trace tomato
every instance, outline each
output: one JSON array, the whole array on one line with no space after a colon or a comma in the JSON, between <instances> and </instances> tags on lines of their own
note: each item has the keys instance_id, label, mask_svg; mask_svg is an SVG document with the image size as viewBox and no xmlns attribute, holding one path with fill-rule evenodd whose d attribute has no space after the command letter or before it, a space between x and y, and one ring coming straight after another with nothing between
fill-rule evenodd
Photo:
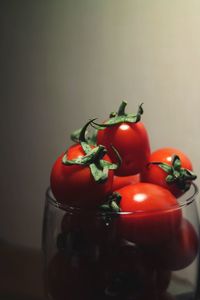
<instances>
[{"instance_id":1,"label":"tomato","mask_svg":"<svg viewBox=\"0 0 200 300\"><path fill-rule=\"evenodd\" d=\"M186 179L185 184L181 181L183 177L176 178L174 182L167 182L167 177L169 174L158 165L156 164L152 164L150 163L157 162L158 162L166 164L171 167L172 166L173 156L176 155L180 158L181 168L188 169L186 170L192 171L193 169L192 164L189 158L181 151L177 149L173 148L162 148L153 152L149 157L149 162L146 166L141 173L141 181L160 185L161 186L168 189L177 197L181 195L184 191L181 186L177 185L180 183L184 184L183 189L186 183L189 188L188 183L192 182L191 181ZM174 175L177 176L177 173Z\"/></svg>"},{"instance_id":2,"label":"tomato","mask_svg":"<svg viewBox=\"0 0 200 300\"><path fill-rule=\"evenodd\" d=\"M114 176L113 181L112 190L113 192L127 185L136 183L140 181L140 175L138 174L134 175L126 176Z\"/></svg>"},{"instance_id":3,"label":"tomato","mask_svg":"<svg viewBox=\"0 0 200 300\"><path fill-rule=\"evenodd\" d=\"M150 263L143 254L138 249L135 245L129 244L124 243L115 247L110 254L106 256L105 267L105 271L107 282L105 292L106 290L106 295L114 296L120 299L127 299L131 296L136 298L142 294L144 290L153 288L153 275L154 273Z\"/></svg>"},{"instance_id":4,"label":"tomato","mask_svg":"<svg viewBox=\"0 0 200 300\"><path fill-rule=\"evenodd\" d=\"M55 300L83 300L94 299L94 294L98 292L101 277L99 271L92 265L87 264L84 260L80 261L75 257L67 258L63 252L57 252L54 256L50 261L47 267L46 274L46 288L49 295Z\"/></svg>"},{"instance_id":5,"label":"tomato","mask_svg":"<svg viewBox=\"0 0 200 300\"><path fill-rule=\"evenodd\" d=\"M58 252L52 259L49 263L47 268L46 277L46 283L48 294L50 294L54 300L64 300L67 296L70 300L75 299L73 294L76 294L77 299L81 299L81 295L79 295L79 291L81 288L81 293L85 292L82 286L78 291L76 287L77 282L82 276L83 269L79 269L79 267L75 266L72 265L69 260L67 260L65 256L62 252ZM82 280L81 280L81 284L82 284Z\"/></svg>"},{"instance_id":6,"label":"tomato","mask_svg":"<svg viewBox=\"0 0 200 300\"><path fill-rule=\"evenodd\" d=\"M119 215L119 231L122 237L135 243L144 244L158 244L171 238L177 231L180 226L182 217L182 213L176 198L166 189L154 184L146 183L135 183L137 184L128 185L116 191L122 196L119 204L121 211Z\"/></svg>"},{"instance_id":7,"label":"tomato","mask_svg":"<svg viewBox=\"0 0 200 300\"><path fill-rule=\"evenodd\" d=\"M98 131L97 136L97 144L102 144L108 149L108 153L112 161L117 163L118 162L115 151L113 149L113 145L118 152L122 160L122 165L114 172L118 176L123 176L134 175L138 173L143 169L147 162L150 154L150 148L148 136L147 132L143 123L142 122L132 123L125 122L114 125Z\"/></svg>"},{"instance_id":8,"label":"tomato","mask_svg":"<svg viewBox=\"0 0 200 300\"><path fill-rule=\"evenodd\" d=\"M53 166L50 179L52 192L55 197L57 201L63 204L79 207L82 209L91 209L95 208L99 205L104 201L106 196L111 192L113 180L113 171L109 169L108 176L106 181L102 183L97 183L92 176L90 169L88 165L66 165L62 163L63 153L56 161ZM83 157L85 154L80 144L77 144L70 147L67 152L67 156L69 160L73 160L77 158ZM110 158L105 154L104 159L110 163Z\"/></svg>"},{"instance_id":9,"label":"tomato","mask_svg":"<svg viewBox=\"0 0 200 300\"><path fill-rule=\"evenodd\" d=\"M107 281L107 289L106 287L107 294L114 295L119 297L119 299L139 299L147 293L152 295L155 294L162 294L167 288L169 284L171 276L171 272L168 270L160 269L156 269L152 262L151 257L147 255L144 251L132 243L131 244L125 241L120 244L118 244L106 258L105 269Z\"/></svg>"},{"instance_id":10,"label":"tomato","mask_svg":"<svg viewBox=\"0 0 200 300\"><path fill-rule=\"evenodd\" d=\"M71 214L67 212L64 216L61 223L61 228L62 232L67 233L79 233L86 242L87 244L90 243L97 244L95 245L106 247L106 245L111 246L111 243L114 243L117 238L117 235L115 221L115 217L105 220L104 216L100 214L92 213L75 213Z\"/></svg>"},{"instance_id":11,"label":"tomato","mask_svg":"<svg viewBox=\"0 0 200 300\"><path fill-rule=\"evenodd\" d=\"M199 246L198 237L196 232L193 226L187 219L182 219L181 226L175 236L173 236L171 240L156 249L155 250L155 258L159 264L161 266L167 269L172 270L180 270L187 267L193 262L197 255Z\"/></svg>"}]
</instances>

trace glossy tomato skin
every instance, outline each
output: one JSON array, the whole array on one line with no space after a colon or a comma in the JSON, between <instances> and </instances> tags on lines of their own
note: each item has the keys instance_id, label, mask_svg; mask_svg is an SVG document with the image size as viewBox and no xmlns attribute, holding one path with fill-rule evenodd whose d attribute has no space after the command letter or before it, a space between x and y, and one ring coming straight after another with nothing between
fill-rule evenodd
<instances>
[{"instance_id":1,"label":"glossy tomato skin","mask_svg":"<svg viewBox=\"0 0 200 300\"><path fill-rule=\"evenodd\" d=\"M134 175L126 176L114 176L113 180L112 191L113 192L114 192L119 189L130 184L134 184L140 182L140 175L138 174Z\"/></svg>"},{"instance_id":2,"label":"glossy tomato skin","mask_svg":"<svg viewBox=\"0 0 200 300\"><path fill-rule=\"evenodd\" d=\"M121 166L114 172L118 176L125 176L134 175L140 172L144 167L150 154L150 148L148 135L144 125L141 121L137 123L123 123L117 124L107 128L98 131L97 138L97 143L104 145L108 149L108 153L112 161L117 163L116 155L112 148L113 145L121 156L122 162Z\"/></svg>"},{"instance_id":3,"label":"glossy tomato skin","mask_svg":"<svg viewBox=\"0 0 200 300\"><path fill-rule=\"evenodd\" d=\"M96 183L94 179L91 174L89 166L71 165L64 165L62 162L62 158L64 154L58 157L52 168L50 180L51 187L53 194L57 201L63 204L78 207L82 209L94 209L104 201L106 196L111 192L113 180L113 171L110 169L109 174L107 181L103 183ZM67 152L67 156L69 160L75 159L81 157L85 155L82 148L80 144L77 144L70 147ZM105 154L104 159L110 162L110 158Z\"/></svg>"},{"instance_id":4,"label":"glossy tomato skin","mask_svg":"<svg viewBox=\"0 0 200 300\"><path fill-rule=\"evenodd\" d=\"M198 251L199 247L199 243L197 234L193 226L187 219L183 219L180 227L178 231L175 236L173 236L171 240L164 244L159 248L155 249L155 258L157 262L163 268L174 271L183 269L190 265L194 260L197 256Z\"/></svg>"},{"instance_id":5,"label":"glossy tomato skin","mask_svg":"<svg viewBox=\"0 0 200 300\"><path fill-rule=\"evenodd\" d=\"M174 184L168 184L166 181L166 177L168 174L162 169L157 165L149 164L151 165L146 165L142 172L141 173L141 181L143 182L147 182L160 185L161 186L171 191L176 197L177 197L184 193L173 183ZM155 151L149 156L149 162L159 162L166 163L171 166L172 164L172 158L174 154L178 155L180 159L182 168L184 168L188 169L192 171L193 169L192 164L190 160L185 153L184 153L178 149L174 148L166 147L167 148L162 148Z\"/></svg>"},{"instance_id":6,"label":"glossy tomato skin","mask_svg":"<svg viewBox=\"0 0 200 300\"><path fill-rule=\"evenodd\" d=\"M168 240L176 233L180 226L182 218L182 213L177 201L177 200L168 190L156 185L148 183L136 183L138 184L129 185L116 191L121 195L120 207L121 211L125 213L119 215L119 231L124 238L135 243L147 245L156 245Z\"/></svg>"}]
</instances>

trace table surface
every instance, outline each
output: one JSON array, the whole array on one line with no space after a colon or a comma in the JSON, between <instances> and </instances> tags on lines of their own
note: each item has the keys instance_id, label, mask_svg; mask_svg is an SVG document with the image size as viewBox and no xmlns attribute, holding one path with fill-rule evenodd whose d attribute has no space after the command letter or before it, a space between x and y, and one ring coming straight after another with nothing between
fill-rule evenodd
<instances>
[{"instance_id":1,"label":"table surface","mask_svg":"<svg viewBox=\"0 0 200 300\"><path fill-rule=\"evenodd\" d=\"M39 250L31 249L8 244L8 243L1 242L0 245L0 300L44 300L43 275L43 263L42 252Z\"/></svg>"}]
</instances>

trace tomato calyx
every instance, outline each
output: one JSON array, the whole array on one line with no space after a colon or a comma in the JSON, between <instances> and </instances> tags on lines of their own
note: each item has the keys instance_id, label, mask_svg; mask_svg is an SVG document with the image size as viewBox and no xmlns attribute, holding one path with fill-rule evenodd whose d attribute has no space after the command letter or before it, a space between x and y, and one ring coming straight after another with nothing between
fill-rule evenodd
<instances>
[{"instance_id":1,"label":"tomato calyx","mask_svg":"<svg viewBox=\"0 0 200 300\"><path fill-rule=\"evenodd\" d=\"M191 170L184 168L182 168L181 163L181 161L178 155L174 154L173 156L172 154L172 162L170 166L169 164L162 162L149 162L148 165L156 165L158 166L168 174L165 179L168 184L173 184L175 183L177 187L181 190L185 192L190 189L190 182L196 179L197 177Z\"/></svg>"},{"instance_id":2,"label":"tomato calyx","mask_svg":"<svg viewBox=\"0 0 200 300\"><path fill-rule=\"evenodd\" d=\"M118 192L114 192L110 195L109 195L105 203L100 206L99 208L101 212L116 212L116 213L121 211L120 206L119 208L120 199L121 201L121 196Z\"/></svg>"},{"instance_id":3,"label":"tomato calyx","mask_svg":"<svg viewBox=\"0 0 200 300\"><path fill-rule=\"evenodd\" d=\"M87 122L83 128L80 128L71 133L70 138L73 142L78 143L80 143L81 140L83 140L88 143L86 144L92 145L96 145L96 138L98 130L93 126L93 122L97 119L95 118ZM90 132L89 130L87 130L89 125L91 125L93 128L94 129Z\"/></svg>"},{"instance_id":4,"label":"tomato calyx","mask_svg":"<svg viewBox=\"0 0 200 300\"><path fill-rule=\"evenodd\" d=\"M112 221L112 218L117 216L117 212L118 214L121 210L119 206L121 199L121 195L117 192L113 192L112 194L108 196L106 201L101 205L99 206L99 210L101 214L101 216L106 225L109 226ZM111 215L112 213L112 217Z\"/></svg>"},{"instance_id":5,"label":"tomato calyx","mask_svg":"<svg viewBox=\"0 0 200 300\"><path fill-rule=\"evenodd\" d=\"M92 175L96 183L102 183L106 181L108 177L109 170L114 170L118 168L118 165L111 162L109 162L103 159L103 158L107 152L106 148L102 145L96 146L98 147L91 148L91 145L88 144L85 137L88 126L92 123L94 119L89 121L88 121L81 130L79 134L79 142L85 154L86 155L70 160L68 159L67 154L68 153L65 153L62 159L62 163L67 166L76 165L89 166Z\"/></svg>"},{"instance_id":6,"label":"tomato calyx","mask_svg":"<svg viewBox=\"0 0 200 300\"><path fill-rule=\"evenodd\" d=\"M125 109L127 105L127 102L123 100L118 110L118 112L113 112L110 114L110 118L104 123L103 124L99 124L93 121L92 124L94 124L97 128L99 130L103 129L107 127L114 126L114 125L127 122L128 123L136 123L140 121L141 119L141 115L142 115L144 111L142 107L143 103L140 104L138 108L138 110L136 114L129 114L125 113Z\"/></svg>"},{"instance_id":7,"label":"tomato calyx","mask_svg":"<svg viewBox=\"0 0 200 300\"><path fill-rule=\"evenodd\" d=\"M100 145L98 147L91 149L89 145L85 143L82 142L81 145L86 155L82 157L78 157L77 159L69 160L68 160L66 152L62 160L63 164L70 166L71 165L76 165L89 166L92 175L96 183L102 183L106 181L108 177L109 170L113 170L117 169L118 165L107 161L103 159L104 155L108 152L107 151L104 146Z\"/></svg>"}]
</instances>

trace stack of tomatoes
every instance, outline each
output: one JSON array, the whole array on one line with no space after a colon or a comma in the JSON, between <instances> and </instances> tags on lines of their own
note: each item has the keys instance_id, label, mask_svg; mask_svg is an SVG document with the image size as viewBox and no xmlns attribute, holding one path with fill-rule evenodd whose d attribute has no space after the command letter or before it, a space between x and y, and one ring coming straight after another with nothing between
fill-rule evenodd
<instances>
[{"instance_id":1,"label":"stack of tomatoes","mask_svg":"<svg viewBox=\"0 0 200 300\"><path fill-rule=\"evenodd\" d=\"M124 100L116 113L111 113L110 118L101 124L97 123L95 119L91 120L73 136L74 144L64 153L60 155L53 166L51 174L51 187L54 197L66 212L61 222L61 229L57 239L57 245L58 251L49 263L47 277L49 291L54 300L115 299L136 299L140 300L145 299L155 300L174 299L166 292L170 283L172 271L183 269L190 265L197 256L198 248L198 236L192 224L183 215L179 197L189 190L192 182L197 177L194 173L190 159L181 151L172 147L162 148L151 152L147 130L141 120L143 109L141 104L136 114L126 114L125 109L127 104ZM68 212L69 207L73 207L73 213ZM92 136L89 127L94 129Z\"/></svg>"}]
</instances>

